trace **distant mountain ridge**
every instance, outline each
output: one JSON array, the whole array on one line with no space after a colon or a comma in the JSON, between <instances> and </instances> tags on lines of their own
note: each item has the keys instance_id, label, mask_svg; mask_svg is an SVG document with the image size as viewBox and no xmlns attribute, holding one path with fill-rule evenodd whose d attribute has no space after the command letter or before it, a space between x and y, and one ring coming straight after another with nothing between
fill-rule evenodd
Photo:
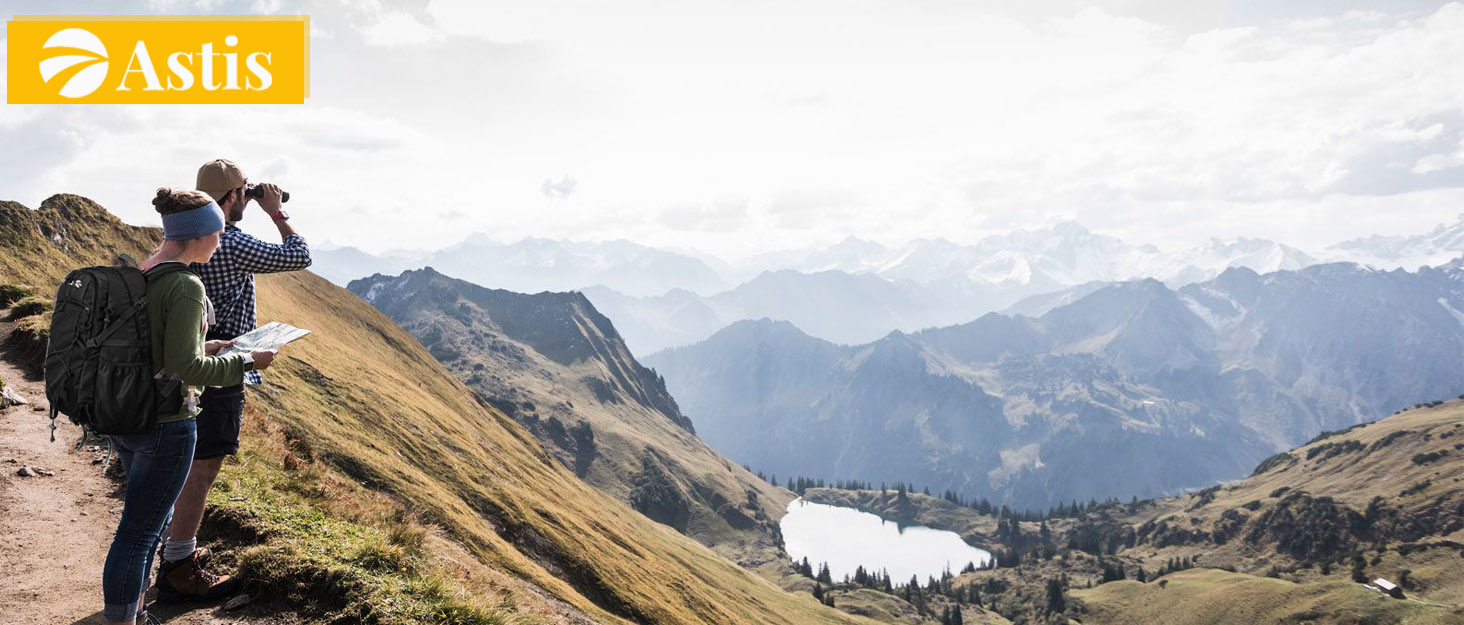
<instances>
[{"instance_id":1,"label":"distant mountain ridge","mask_svg":"<svg viewBox=\"0 0 1464 625\"><path fill-rule=\"evenodd\" d=\"M631 295L658 295L677 288L708 294L725 289L728 285L719 275L702 261L687 255L651 248L623 240L592 242L527 238L511 243L501 243L482 235L472 235L461 242L440 250L424 251L398 251L380 255L373 255L351 247L323 250L316 255L323 276L340 284L379 273L393 275L405 270L432 267L482 286L532 293L543 291L567 291L600 284Z\"/></svg>"},{"instance_id":2,"label":"distant mountain ridge","mask_svg":"<svg viewBox=\"0 0 1464 625\"><path fill-rule=\"evenodd\" d=\"M1300 443L1321 430L1344 427L1407 405L1417 397L1454 396L1464 385L1464 260L1436 268L1383 272L1346 263L1264 274L1233 268L1212 280L1175 290L1154 279L1110 284L1034 318L988 314L972 322L907 334L898 332L868 344L846 347L811 338L790 324L764 320L735 323L704 342L651 355L644 360L660 372L705 439L729 456L765 471L822 478L905 481L1036 508L1072 499L1161 495L1241 475L1262 456Z\"/></svg>"},{"instance_id":3,"label":"distant mountain ridge","mask_svg":"<svg viewBox=\"0 0 1464 625\"><path fill-rule=\"evenodd\" d=\"M1378 267L1387 268L1399 267L1408 268L1445 263L1464 254L1464 212L1454 224L1439 224L1429 232L1415 235L1373 236L1346 241L1332 246L1327 250L1336 256L1349 258Z\"/></svg>"},{"instance_id":4,"label":"distant mountain ridge","mask_svg":"<svg viewBox=\"0 0 1464 625\"><path fill-rule=\"evenodd\" d=\"M1334 261L1355 261L1387 269L1438 265L1464 254L1464 219L1417 236L1375 237L1340 243L1317 255L1261 238L1214 239L1186 249L1166 252L1150 244L1134 245L1071 221L1044 228L989 236L971 244L940 239L918 239L894 248L852 236L825 248L766 253L732 263L702 253L661 250L625 241L581 242L532 238L505 244L477 234L447 249L431 252L396 251L374 256L350 247L320 250L314 267L337 284L379 273L390 275L429 266L482 286L525 292L582 290L616 325L633 351L641 355L702 340L734 321L764 317L792 321L809 334L841 344L866 344L894 330L908 332L966 322L992 310L1038 315L1062 299L1106 283L1154 277L1172 288L1213 279L1229 268L1247 268L1263 274Z\"/></svg>"},{"instance_id":5,"label":"distant mountain ridge","mask_svg":"<svg viewBox=\"0 0 1464 625\"><path fill-rule=\"evenodd\" d=\"M853 236L824 249L777 252L756 256L743 263L744 271L796 270L810 273L831 270L915 281L924 284L966 283L986 287L1029 287L1033 293L1095 281L1122 281L1153 276L1173 286L1211 278L1228 267L1247 267L1260 272L1295 269L1322 261L1317 257L1290 246L1262 239L1242 238L1227 240L1213 239L1194 247L1166 253L1149 244L1135 245L1114 237L1092 232L1078 222L1068 221L1049 227L989 236L967 245L941 238L913 240L894 249Z\"/></svg>"}]
</instances>

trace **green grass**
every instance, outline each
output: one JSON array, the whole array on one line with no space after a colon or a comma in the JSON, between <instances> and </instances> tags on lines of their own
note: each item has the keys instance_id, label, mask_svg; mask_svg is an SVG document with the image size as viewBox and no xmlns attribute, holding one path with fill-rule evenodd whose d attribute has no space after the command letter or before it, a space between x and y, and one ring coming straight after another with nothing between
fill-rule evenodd
<instances>
[{"instance_id":1,"label":"green grass","mask_svg":"<svg viewBox=\"0 0 1464 625\"><path fill-rule=\"evenodd\" d=\"M277 320L313 330L314 334L286 348L268 378L274 387L250 396L261 413L302 434L317 454L355 480L399 499L415 513L441 527L482 563L530 582L598 621L668 623L836 623L856 620L819 605L809 596L788 594L722 558L704 546L632 511L627 505L587 486L556 460L522 426L480 402L411 337L363 301L311 274L259 275L261 321Z\"/></svg>"},{"instance_id":2,"label":"green grass","mask_svg":"<svg viewBox=\"0 0 1464 625\"><path fill-rule=\"evenodd\" d=\"M486 604L469 593L452 575L442 569L425 547L424 531L410 526L402 518L352 519L331 508L337 503L323 486L327 470L314 464L291 473L260 450L266 447L260 435L250 436L242 454L224 470L210 498L208 530L220 534L226 549L223 555L233 560L256 594L282 599L313 617L330 622L355 622L386 625L427 623L445 625L499 625L534 621L515 616L511 600Z\"/></svg>"}]
</instances>

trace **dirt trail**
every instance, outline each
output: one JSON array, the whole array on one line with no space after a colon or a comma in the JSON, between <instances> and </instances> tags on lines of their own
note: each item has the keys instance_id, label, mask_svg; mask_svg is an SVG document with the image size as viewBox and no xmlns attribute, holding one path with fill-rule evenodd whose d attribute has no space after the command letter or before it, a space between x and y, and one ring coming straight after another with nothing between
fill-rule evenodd
<instances>
[{"instance_id":1,"label":"dirt trail","mask_svg":"<svg viewBox=\"0 0 1464 625\"><path fill-rule=\"evenodd\" d=\"M4 347L13 329L7 311L0 311L0 379L31 404L0 409L0 615L6 625L88 625L102 623L101 569L121 510L120 482L103 476L98 452L89 449L73 452L81 431L64 417L57 419L56 442L50 442L49 422L42 380L21 370ZM184 607L154 606L149 610L169 623L184 625L262 624L287 625L295 620L259 613L253 606L225 614L215 603ZM50 476L21 477L16 474L26 464L55 473Z\"/></svg>"}]
</instances>

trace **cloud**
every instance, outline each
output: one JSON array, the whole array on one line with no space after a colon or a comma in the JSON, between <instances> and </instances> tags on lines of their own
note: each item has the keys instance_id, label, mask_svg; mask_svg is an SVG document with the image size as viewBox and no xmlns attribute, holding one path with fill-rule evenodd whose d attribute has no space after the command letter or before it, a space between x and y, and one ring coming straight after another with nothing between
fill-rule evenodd
<instances>
[{"instance_id":1,"label":"cloud","mask_svg":"<svg viewBox=\"0 0 1464 625\"><path fill-rule=\"evenodd\" d=\"M797 245L837 232L890 241L935 236L972 240L994 229L1041 226L1070 217L1126 238L1159 241L1215 235L1350 237L1361 206L1381 216L1367 225L1415 231L1450 218L1464 196L1464 63L1464 6L1410 0L1381 7L1357 0L1260 3L1125 1L992 3L807 0L792 5L761 0L471 2L467 0L159 0L114 11L308 12L319 36L312 43L312 100L301 108L0 107L0 140L17 147L0 156L0 189L34 198L59 190L91 190L126 206L138 183L193 170L195 159L227 152L258 164L284 158L280 179L299 191L302 225L313 217L390 214L458 202L466 179L485 206L455 221L406 230L387 218L331 221L332 239L367 248L408 247L479 229L500 236L638 236L735 255L766 244ZM16 13L48 12L49 3L23 0ZM568 169L576 175L545 179L544 172Z\"/></svg>"},{"instance_id":2,"label":"cloud","mask_svg":"<svg viewBox=\"0 0 1464 625\"><path fill-rule=\"evenodd\" d=\"M749 204L747 198L722 198L705 203L688 203L674 205L663 210L659 215L657 221L664 226L682 231L717 232L732 232L750 223Z\"/></svg>"},{"instance_id":3,"label":"cloud","mask_svg":"<svg viewBox=\"0 0 1464 625\"><path fill-rule=\"evenodd\" d=\"M564 199L573 194L576 190L578 183L576 179L566 174L557 181L545 178L540 186L540 193L546 197L554 199Z\"/></svg>"},{"instance_id":4,"label":"cloud","mask_svg":"<svg viewBox=\"0 0 1464 625\"><path fill-rule=\"evenodd\" d=\"M431 26L422 22L419 18L403 11L388 11L360 31L367 44L381 46L419 45L433 42L441 39L441 34Z\"/></svg>"},{"instance_id":5,"label":"cloud","mask_svg":"<svg viewBox=\"0 0 1464 625\"><path fill-rule=\"evenodd\" d=\"M858 194L846 189L838 188L791 188L778 191L767 204L767 213L772 216L775 224L782 227L799 228L809 228L839 220L860 207L861 199Z\"/></svg>"}]
</instances>

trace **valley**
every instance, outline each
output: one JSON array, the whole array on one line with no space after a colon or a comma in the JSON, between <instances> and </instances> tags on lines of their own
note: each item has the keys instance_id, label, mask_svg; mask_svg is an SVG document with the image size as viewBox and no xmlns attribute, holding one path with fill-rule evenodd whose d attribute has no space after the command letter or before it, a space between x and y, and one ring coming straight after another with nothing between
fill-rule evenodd
<instances>
[{"instance_id":1,"label":"valley","mask_svg":"<svg viewBox=\"0 0 1464 625\"><path fill-rule=\"evenodd\" d=\"M1242 623L1307 621L1321 623L1464 623L1464 398L1421 404L1374 422L1327 435L1262 463L1250 477L1204 489L1190 495L1152 500L1101 503L1078 513L1016 523L929 495L874 490L814 489L804 493L805 499L868 511L898 522L948 530L997 554L998 568L962 573L948 584L955 594L978 588L1008 619L1033 618L1030 622L1137 623ZM1042 599L1036 605L1002 604L1020 597L1044 597L1042 583L1061 578L1069 590L1058 612ZM1400 586L1406 598L1397 600L1365 586L1380 578Z\"/></svg>"}]
</instances>

